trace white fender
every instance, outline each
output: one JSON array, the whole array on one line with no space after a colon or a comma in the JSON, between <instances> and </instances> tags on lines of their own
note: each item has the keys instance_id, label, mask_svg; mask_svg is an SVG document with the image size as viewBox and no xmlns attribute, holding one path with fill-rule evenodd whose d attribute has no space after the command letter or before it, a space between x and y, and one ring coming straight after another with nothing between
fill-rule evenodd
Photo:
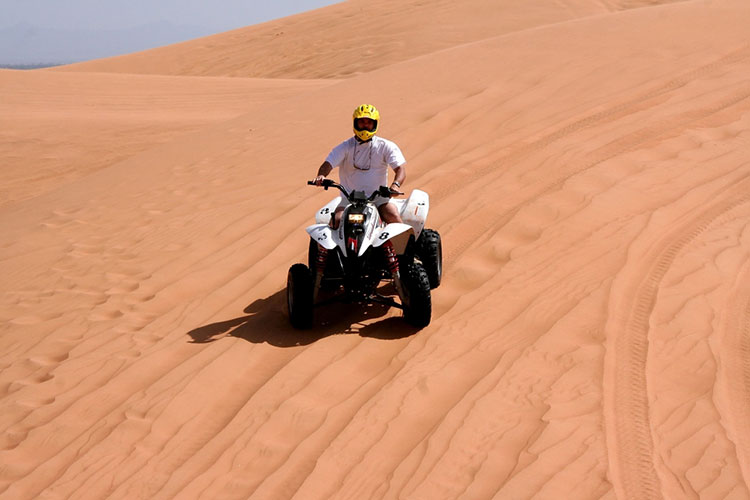
<instances>
[{"instance_id":1,"label":"white fender","mask_svg":"<svg viewBox=\"0 0 750 500\"><path fill-rule=\"evenodd\" d=\"M328 250L331 250L337 246L337 238L333 233L329 225L327 224L314 224L306 228L307 232L313 240Z\"/></svg>"},{"instance_id":2,"label":"white fender","mask_svg":"<svg viewBox=\"0 0 750 500\"><path fill-rule=\"evenodd\" d=\"M338 196L328 203L317 212L316 211L315 219L316 223L321 224L325 224L329 223L330 218L342 200L342 196Z\"/></svg>"},{"instance_id":3,"label":"white fender","mask_svg":"<svg viewBox=\"0 0 750 500\"><path fill-rule=\"evenodd\" d=\"M429 194L419 189L414 189L406 200L391 200L391 203L395 203L398 209L403 222L411 226L414 231L415 238L418 238L424 227L429 210Z\"/></svg>"},{"instance_id":4,"label":"white fender","mask_svg":"<svg viewBox=\"0 0 750 500\"><path fill-rule=\"evenodd\" d=\"M410 225L403 223L389 223L384 227L376 229L373 236L373 247L379 247L386 241L396 236L412 229Z\"/></svg>"},{"instance_id":5,"label":"white fender","mask_svg":"<svg viewBox=\"0 0 750 500\"><path fill-rule=\"evenodd\" d=\"M376 229L372 239L372 247L378 247L387 241L392 240L397 254L403 253L404 250L408 241L408 236L413 233L413 229L410 225L403 223L389 223L384 227ZM407 236L405 238L397 238L401 235Z\"/></svg>"}]
</instances>

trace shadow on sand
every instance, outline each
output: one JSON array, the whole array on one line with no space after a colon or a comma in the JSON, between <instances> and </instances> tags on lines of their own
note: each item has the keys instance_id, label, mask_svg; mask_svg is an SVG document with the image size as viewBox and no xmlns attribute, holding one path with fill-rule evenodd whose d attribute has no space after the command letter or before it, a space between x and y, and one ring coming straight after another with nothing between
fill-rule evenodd
<instances>
[{"instance_id":1,"label":"shadow on sand","mask_svg":"<svg viewBox=\"0 0 750 500\"><path fill-rule=\"evenodd\" d=\"M266 343L278 347L292 347L311 344L325 337L341 334L357 334L364 337L386 340L394 340L414 335L419 329L405 323L402 318L393 316L362 326L363 321L384 317L389 311L389 307L377 304L371 305L358 305L335 303L316 309L313 329L307 330L297 330L290 325L286 311L286 291L283 289L268 297L254 301L243 310L246 315L228 320L205 325L188 332L192 343L208 343L229 336L243 339L253 343Z\"/></svg>"}]
</instances>

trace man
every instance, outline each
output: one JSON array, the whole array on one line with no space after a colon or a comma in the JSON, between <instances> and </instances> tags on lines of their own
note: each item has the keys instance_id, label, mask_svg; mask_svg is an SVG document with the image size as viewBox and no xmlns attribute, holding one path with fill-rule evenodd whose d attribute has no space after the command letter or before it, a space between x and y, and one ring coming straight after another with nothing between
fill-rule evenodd
<instances>
[{"instance_id":1,"label":"man","mask_svg":"<svg viewBox=\"0 0 750 500\"><path fill-rule=\"evenodd\" d=\"M356 190L365 192L368 197L382 186L388 185L388 168L394 169L395 179L390 185L391 194L403 194L399 190L405 180L405 158L397 145L391 141L376 136L380 116L378 110L372 105L364 104L355 109L353 116L354 136L346 140L334 148L320 167L314 181L316 185L321 185L323 181L334 168L339 167L340 183L349 191ZM388 197L377 196L374 201L379 211L381 219L387 223L402 222L397 208ZM336 209L332 221L334 229L338 227L347 200L342 200L342 204Z\"/></svg>"}]
</instances>

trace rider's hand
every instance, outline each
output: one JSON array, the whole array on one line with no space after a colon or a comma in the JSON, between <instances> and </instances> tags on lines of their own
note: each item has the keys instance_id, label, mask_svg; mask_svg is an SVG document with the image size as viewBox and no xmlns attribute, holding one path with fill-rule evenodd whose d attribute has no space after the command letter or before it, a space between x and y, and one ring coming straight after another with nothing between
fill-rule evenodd
<instances>
[{"instance_id":1,"label":"rider's hand","mask_svg":"<svg viewBox=\"0 0 750 500\"><path fill-rule=\"evenodd\" d=\"M321 175L318 175L314 180L313 178L313 183L318 186L321 186L326 177Z\"/></svg>"},{"instance_id":2,"label":"rider's hand","mask_svg":"<svg viewBox=\"0 0 750 500\"><path fill-rule=\"evenodd\" d=\"M399 191L398 189L394 188L393 183L388 189L389 192L392 197L394 196L403 195L404 193Z\"/></svg>"}]
</instances>

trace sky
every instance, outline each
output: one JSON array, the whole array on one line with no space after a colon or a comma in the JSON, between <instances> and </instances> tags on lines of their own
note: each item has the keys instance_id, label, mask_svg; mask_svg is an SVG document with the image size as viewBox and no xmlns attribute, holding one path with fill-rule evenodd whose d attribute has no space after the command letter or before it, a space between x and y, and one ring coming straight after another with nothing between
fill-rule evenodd
<instances>
[{"instance_id":1,"label":"sky","mask_svg":"<svg viewBox=\"0 0 750 500\"><path fill-rule=\"evenodd\" d=\"M44 28L67 29L121 29L163 20L178 25L194 26L219 32L250 25L336 3L336 0L221 0L214 2L201 0L0 0L0 29L24 23Z\"/></svg>"},{"instance_id":2,"label":"sky","mask_svg":"<svg viewBox=\"0 0 750 500\"><path fill-rule=\"evenodd\" d=\"M0 67L42 63L57 64L74 62L135 52L252 25L333 4L342 0L221 0L214 2L201 0L0 0Z\"/></svg>"}]
</instances>

